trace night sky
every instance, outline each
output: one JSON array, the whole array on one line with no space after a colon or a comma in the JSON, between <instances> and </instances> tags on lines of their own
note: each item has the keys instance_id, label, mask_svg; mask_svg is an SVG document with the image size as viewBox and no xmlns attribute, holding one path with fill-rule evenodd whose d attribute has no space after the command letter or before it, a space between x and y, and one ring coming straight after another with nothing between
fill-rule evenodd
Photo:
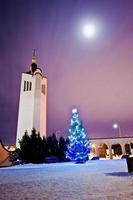
<instances>
[{"instance_id":1,"label":"night sky","mask_svg":"<svg viewBox=\"0 0 133 200\"><path fill-rule=\"evenodd\" d=\"M69 125L71 114L71 110L75 105L78 109L88 136L93 137L107 137L118 136L118 131L112 130L112 123L116 122L121 126L122 136L133 135L133 0L0 0L0 137L5 144L15 144L16 133L21 73L29 70L31 62L32 51L35 47L36 51L38 66L47 74L48 80L48 112L47 135L59 130L64 131ZM91 39L85 38L82 33L82 26L87 23L93 23L97 26L97 34ZM65 131L64 136L68 135Z\"/></svg>"}]
</instances>

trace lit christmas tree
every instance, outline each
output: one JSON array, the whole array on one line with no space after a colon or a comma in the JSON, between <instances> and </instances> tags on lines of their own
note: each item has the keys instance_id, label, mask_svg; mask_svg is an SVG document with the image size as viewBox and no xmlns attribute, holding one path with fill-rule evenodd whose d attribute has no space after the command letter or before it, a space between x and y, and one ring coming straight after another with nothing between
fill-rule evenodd
<instances>
[{"instance_id":1,"label":"lit christmas tree","mask_svg":"<svg viewBox=\"0 0 133 200\"><path fill-rule=\"evenodd\" d=\"M88 153L90 152L89 141L88 143L87 137L85 133L85 131L82 124L79 119L78 112L76 108L75 107L72 111L72 116L70 124L68 140L68 149L66 153L66 156L71 160L77 163L82 163L86 161Z\"/></svg>"}]
</instances>

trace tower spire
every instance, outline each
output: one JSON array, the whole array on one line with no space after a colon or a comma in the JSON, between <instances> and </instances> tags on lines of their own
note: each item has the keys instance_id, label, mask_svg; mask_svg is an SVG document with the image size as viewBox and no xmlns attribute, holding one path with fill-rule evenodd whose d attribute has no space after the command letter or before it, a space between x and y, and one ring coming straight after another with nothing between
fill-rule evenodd
<instances>
[{"instance_id":1,"label":"tower spire","mask_svg":"<svg viewBox=\"0 0 133 200\"><path fill-rule=\"evenodd\" d=\"M36 71L37 67L36 54L36 53L35 49L33 49L32 58L31 68L31 72L34 73Z\"/></svg>"},{"instance_id":2,"label":"tower spire","mask_svg":"<svg viewBox=\"0 0 133 200\"><path fill-rule=\"evenodd\" d=\"M36 51L37 50L33 49L32 58L32 63L37 63L36 58Z\"/></svg>"}]
</instances>

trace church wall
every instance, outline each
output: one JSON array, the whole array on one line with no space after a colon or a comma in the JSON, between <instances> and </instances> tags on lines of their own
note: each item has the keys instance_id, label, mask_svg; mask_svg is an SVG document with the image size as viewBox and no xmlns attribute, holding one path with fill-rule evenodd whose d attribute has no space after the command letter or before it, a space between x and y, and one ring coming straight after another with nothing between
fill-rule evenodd
<instances>
[{"instance_id":1,"label":"church wall","mask_svg":"<svg viewBox=\"0 0 133 200\"><path fill-rule=\"evenodd\" d=\"M32 60L32 62L30 70L28 73L22 73L21 85L20 94L19 107L18 120L17 133L16 146L19 147L18 139L21 140L24 134L26 130L30 136L31 132L31 131L34 127L38 133L39 131L42 138L44 135L46 138L46 108L47 88L47 78L42 76L42 71L41 69L37 67L37 65L35 57L35 52L34 52Z\"/></svg>"},{"instance_id":2,"label":"church wall","mask_svg":"<svg viewBox=\"0 0 133 200\"><path fill-rule=\"evenodd\" d=\"M34 104L34 98L35 78L31 75L23 73L22 75L20 95L20 100L19 109L18 120L17 135L17 139L16 143L18 147L18 138L21 139L27 129L28 134L30 134L33 127L33 122ZM32 83L30 91L24 91L24 81L27 81Z\"/></svg>"},{"instance_id":3,"label":"church wall","mask_svg":"<svg viewBox=\"0 0 133 200\"><path fill-rule=\"evenodd\" d=\"M43 76L42 83L41 97L40 112L40 133L41 137L45 136L46 138L46 131L47 115L47 106L46 108L47 102L47 78L44 78Z\"/></svg>"}]
</instances>

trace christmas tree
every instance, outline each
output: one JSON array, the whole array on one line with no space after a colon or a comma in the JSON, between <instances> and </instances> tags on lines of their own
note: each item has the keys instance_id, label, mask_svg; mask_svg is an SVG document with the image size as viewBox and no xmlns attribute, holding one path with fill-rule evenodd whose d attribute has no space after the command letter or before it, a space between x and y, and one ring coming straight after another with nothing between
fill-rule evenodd
<instances>
[{"instance_id":1,"label":"christmas tree","mask_svg":"<svg viewBox=\"0 0 133 200\"><path fill-rule=\"evenodd\" d=\"M86 134L82 124L79 119L78 112L76 108L72 109L72 115L70 124L68 140L69 141L67 146L68 150L67 149L66 155L70 160L75 162L78 163L84 163L86 161L88 153L90 152L89 142L88 142Z\"/></svg>"}]
</instances>

